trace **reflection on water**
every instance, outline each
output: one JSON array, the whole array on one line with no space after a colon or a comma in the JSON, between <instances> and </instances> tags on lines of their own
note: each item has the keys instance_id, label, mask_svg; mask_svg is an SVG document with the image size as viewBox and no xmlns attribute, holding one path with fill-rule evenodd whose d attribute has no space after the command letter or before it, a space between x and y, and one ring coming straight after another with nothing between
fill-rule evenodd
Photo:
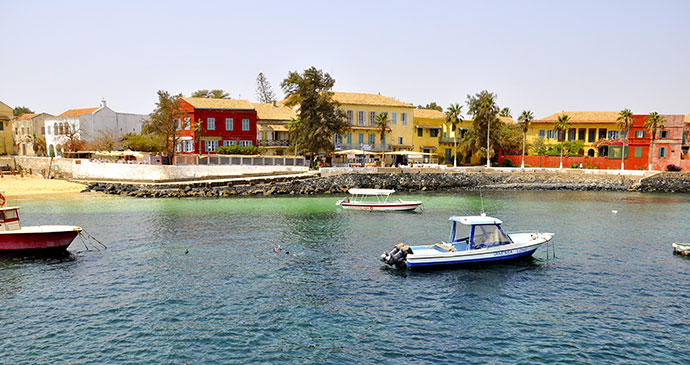
<instances>
[{"instance_id":1,"label":"reflection on water","mask_svg":"<svg viewBox=\"0 0 690 365\"><path fill-rule=\"evenodd\" d=\"M23 199L23 224L79 224L109 247L102 251L86 250L77 244L61 257L0 256L0 317L3 321L0 342L14 345L0 347L0 358L8 362L91 362L106 363L253 362L346 363L362 361L375 362L587 362L689 362L682 338L689 335L685 319L685 304L690 302L690 261L673 255L669 244L687 236L690 195L559 192L491 192L483 194L486 213L503 220L506 231L536 229L555 233L556 258L547 260L543 249L524 261L456 269L416 272L391 268L377 261L380 254L399 242L417 244L438 242L448 237L448 216L479 214L482 202L476 192L409 195L424 202L424 211L411 214L344 211L334 205L338 196L211 199L136 199L85 193L71 201Z\"/></svg>"}]
</instances>

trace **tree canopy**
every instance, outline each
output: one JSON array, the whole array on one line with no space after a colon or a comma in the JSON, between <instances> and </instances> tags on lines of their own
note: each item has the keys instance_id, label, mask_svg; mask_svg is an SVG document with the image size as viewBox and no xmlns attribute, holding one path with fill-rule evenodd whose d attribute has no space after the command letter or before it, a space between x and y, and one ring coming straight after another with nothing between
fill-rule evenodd
<instances>
[{"instance_id":1,"label":"tree canopy","mask_svg":"<svg viewBox=\"0 0 690 365\"><path fill-rule=\"evenodd\" d=\"M512 118L511 111L509 107L505 107L501 109L499 113L499 116L504 117Z\"/></svg>"},{"instance_id":2,"label":"tree canopy","mask_svg":"<svg viewBox=\"0 0 690 365\"><path fill-rule=\"evenodd\" d=\"M287 97L286 106L293 107L298 107L297 119L293 120L289 125L291 138L295 143L300 153L313 154L324 152L328 153L333 150L333 135L342 133L347 126L344 113L339 107L341 105L332 99L333 94L331 90L334 85L335 81L329 74L312 66L301 74L296 71L289 73L287 78L282 81L281 86Z\"/></svg>"},{"instance_id":3,"label":"tree canopy","mask_svg":"<svg viewBox=\"0 0 690 365\"><path fill-rule=\"evenodd\" d=\"M191 95L193 97L207 98L224 99L230 99L229 93L221 89L215 89L209 90L205 89L201 89L201 90L194 91Z\"/></svg>"},{"instance_id":4,"label":"tree canopy","mask_svg":"<svg viewBox=\"0 0 690 365\"><path fill-rule=\"evenodd\" d=\"M260 72L258 75L256 80L257 84L257 89L256 93L258 98L261 103L270 103L276 101L276 96L274 91L264 74Z\"/></svg>"},{"instance_id":5,"label":"tree canopy","mask_svg":"<svg viewBox=\"0 0 690 365\"><path fill-rule=\"evenodd\" d=\"M160 150L168 154L172 159L174 156L175 147L179 138L177 134L178 128L178 124L175 119L181 117L179 99L183 94L172 95L168 92L160 89L157 93L159 99L154 110L143 124L142 133L158 137L154 139L161 143Z\"/></svg>"},{"instance_id":6,"label":"tree canopy","mask_svg":"<svg viewBox=\"0 0 690 365\"><path fill-rule=\"evenodd\" d=\"M23 106L19 106L13 109L13 115L16 117L20 116L24 114L30 114L34 113L32 110L27 107Z\"/></svg>"},{"instance_id":7,"label":"tree canopy","mask_svg":"<svg viewBox=\"0 0 690 365\"><path fill-rule=\"evenodd\" d=\"M443 108L435 102L431 102L425 106L419 105L416 107L419 109L426 109L437 110L441 112L443 112Z\"/></svg>"},{"instance_id":8,"label":"tree canopy","mask_svg":"<svg viewBox=\"0 0 690 365\"><path fill-rule=\"evenodd\" d=\"M462 141L461 146L463 152L468 153L471 151L480 157L489 158L496 153L494 151L500 148L514 148L513 143L513 138L506 140L507 133L512 136L512 131L510 128L506 129L505 124L498 118L499 112L499 108L496 102L496 95L485 90L473 95L467 95L468 114L472 116L472 130L468 131ZM489 128L489 135L491 152L487 155L487 128Z\"/></svg>"}]
</instances>

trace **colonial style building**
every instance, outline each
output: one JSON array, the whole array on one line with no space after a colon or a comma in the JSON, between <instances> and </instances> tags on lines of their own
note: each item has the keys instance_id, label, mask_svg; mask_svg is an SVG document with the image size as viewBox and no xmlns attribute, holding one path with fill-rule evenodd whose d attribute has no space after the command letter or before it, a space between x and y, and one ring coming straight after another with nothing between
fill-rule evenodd
<instances>
[{"instance_id":1,"label":"colonial style building","mask_svg":"<svg viewBox=\"0 0 690 365\"><path fill-rule=\"evenodd\" d=\"M259 146L265 149L265 154L270 155L280 155L291 154L287 149L289 142L289 134L288 123L296 117L294 110L281 104L279 104L275 103L252 103L257 113L257 142Z\"/></svg>"},{"instance_id":2,"label":"colonial style building","mask_svg":"<svg viewBox=\"0 0 690 365\"><path fill-rule=\"evenodd\" d=\"M35 139L45 141L45 120L53 115L45 113L38 114L23 114L16 118L13 123L14 140L17 154L20 155L35 156L34 143L40 143L34 140Z\"/></svg>"},{"instance_id":3,"label":"colonial style building","mask_svg":"<svg viewBox=\"0 0 690 365\"><path fill-rule=\"evenodd\" d=\"M14 109L0 101L0 155L10 154L14 154L14 148L13 137L10 122L14 117Z\"/></svg>"},{"instance_id":4,"label":"colonial style building","mask_svg":"<svg viewBox=\"0 0 690 365\"><path fill-rule=\"evenodd\" d=\"M140 133L143 122L148 116L141 114L118 113L107 107L105 99L99 107L78 109L70 109L55 117L47 117L44 122L47 148L49 154L60 155L62 151L67 151L66 145L70 138L74 138L88 142L104 135L116 138L126 133Z\"/></svg>"},{"instance_id":5,"label":"colonial style building","mask_svg":"<svg viewBox=\"0 0 690 365\"><path fill-rule=\"evenodd\" d=\"M553 126L558 121L558 117L563 114L567 114L570 118L570 128L567 133L566 140L571 141L579 140L584 142L584 146L582 154L591 157L607 155L608 149L599 149L597 146L597 141L611 139L616 140L622 138L621 131L616 125L619 112L615 111L563 111L532 122L527 135L527 142L531 144L538 139L543 139L547 143L558 143L558 134Z\"/></svg>"},{"instance_id":6,"label":"colonial style building","mask_svg":"<svg viewBox=\"0 0 690 365\"><path fill-rule=\"evenodd\" d=\"M666 171L669 164L684 168L684 172L690 170L690 155L688 151L690 147L690 115L661 115L665 120L663 129L657 129L652 154L652 170ZM649 163L649 151L651 147L651 131L644 128L648 115L633 115L633 125L630 131L628 140L629 152L625 162L626 169L648 169Z\"/></svg>"},{"instance_id":7,"label":"colonial style building","mask_svg":"<svg viewBox=\"0 0 690 365\"><path fill-rule=\"evenodd\" d=\"M432 153L437 156L430 160L436 160L440 163L446 163L446 157L449 157L452 165L452 148L447 150L439 148L440 138L441 138L446 116L443 112L433 109L415 109L413 113L413 118L414 132L412 141L415 151L426 153Z\"/></svg>"},{"instance_id":8,"label":"colonial style building","mask_svg":"<svg viewBox=\"0 0 690 365\"><path fill-rule=\"evenodd\" d=\"M247 146L255 146L257 141L257 112L252 104L248 100L184 97L179 99L180 103L181 114L175 121L178 126L179 141L176 147L177 152L185 154L198 153L202 154L215 153L218 147L234 145Z\"/></svg>"},{"instance_id":9,"label":"colonial style building","mask_svg":"<svg viewBox=\"0 0 690 365\"><path fill-rule=\"evenodd\" d=\"M336 150L360 149L374 151L397 151L413 149L413 124L414 106L379 94L354 93L346 92L333 92L333 99L341 104L341 109L345 112L348 129L341 135L334 136L334 145ZM389 129L383 142L380 138L380 129L376 127L375 117L383 112L387 113Z\"/></svg>"}]
</instances>

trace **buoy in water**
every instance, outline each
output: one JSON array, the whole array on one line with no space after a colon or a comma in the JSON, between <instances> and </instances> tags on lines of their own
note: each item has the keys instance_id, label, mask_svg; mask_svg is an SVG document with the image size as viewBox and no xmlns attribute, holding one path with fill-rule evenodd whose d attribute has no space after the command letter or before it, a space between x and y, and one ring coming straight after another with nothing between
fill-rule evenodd
<instances>
[{"instance_id":1,"label":"buoy in water","mask_svg":"<svg viewBox=\"0 0 690 365\"><path fill-rule=\"evenodd\" d=\"M188 252L188 249L185 249L184 253L187 254L188 254L189 250Z\"/></svg>"}]
</instances>

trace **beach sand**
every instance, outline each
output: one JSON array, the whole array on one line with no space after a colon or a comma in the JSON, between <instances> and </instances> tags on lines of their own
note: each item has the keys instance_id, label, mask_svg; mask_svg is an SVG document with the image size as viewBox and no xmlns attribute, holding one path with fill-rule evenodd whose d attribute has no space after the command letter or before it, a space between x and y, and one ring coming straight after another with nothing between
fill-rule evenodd
<instances>
[{"instance_id":1,"label":"beach sand","mask_svg":"<svg viewBox=\"0 0 690 365\"><path fill-rule=\"evenodd\" d=\"M5 175L0 180L0 191L4 191L4 195L9 198L14 197L28 197L36 195L42 195L64 193L72 193L79 192L85 188L85 185L69 182L64 180L52 179L45 179L41 177L31 176L27 176L21 177L18 175L13 176L9 175Z\"/></svg>"}]
</instances>

